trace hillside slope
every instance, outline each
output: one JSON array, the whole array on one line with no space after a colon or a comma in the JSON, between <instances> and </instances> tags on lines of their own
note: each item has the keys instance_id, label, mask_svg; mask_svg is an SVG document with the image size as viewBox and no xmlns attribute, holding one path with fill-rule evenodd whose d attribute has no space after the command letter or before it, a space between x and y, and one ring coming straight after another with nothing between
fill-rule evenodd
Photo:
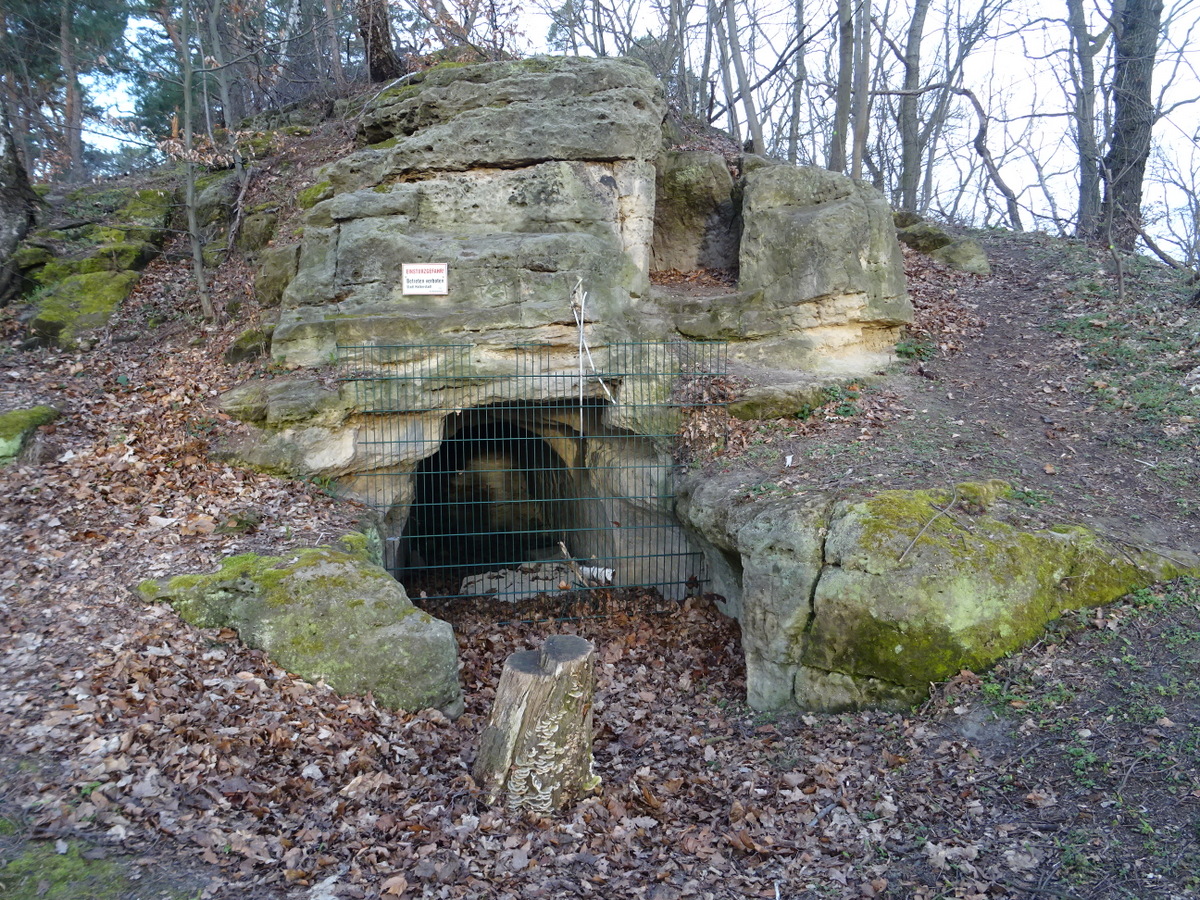
<instances>
[{"instance_id":1,"label":"hillside slope","mask_svg":"<svg viewBox=\"0 0 1200 900\"><path fill-rule=\"evenodd\" d=\"M209 452L216 438L237 428L216 409L216 395L246 377L276 374L261 358L226 364L222 352L260 319L249 261L236 255L214 272L214 294L227 319L215 328L201 324L180 244L153 263L91 352L17 349L25 335L10 316L0 366L0 410L51 404L63 415L42 428L20 462L0 470L0 636L0 886L5 896L30 897L58 879L71 896L317 898L383 896L910 897L1188 897L1200 888L1200 712L1196 708L1200 597L1194 583L1149 587L1127 603L1060 622L1039 645L988 674L962 673L913 713L762 717L746 710L737 629L703 600L690 601L675 617L645 616L624 601L609 619L505 626L468 611L456 620L469 710L453 724L434 713L401 716L288 675L223 631L191 629L164 607L142 605L129 590L143 578L210 569L227 554L318 544L350 529L361 512L305 485L226 467ZM809 484L855 493L890 486L944 486L974 475L1010 479L1035 520L1084 521L1133 544L1198 551L1200 314L1161 268L1137 263L1120 299L1097 251L1036 235L985 235L996 273L989 279L954 274L912 256L908 276L919 314L901 368L868 385L842 385L805 418L719 423L725 445L691 463L752 471L764 493ZM467 772L504 657L554 631L577 631L599 643L596 758L603 789L556 820L532 822L481 806ZM283 145L252 183L251 203L279 205L284 232L304 167L346 139L335 123ZM108 894L88 881L102 862L125 873Z\"/></svg>"}]
</instances>

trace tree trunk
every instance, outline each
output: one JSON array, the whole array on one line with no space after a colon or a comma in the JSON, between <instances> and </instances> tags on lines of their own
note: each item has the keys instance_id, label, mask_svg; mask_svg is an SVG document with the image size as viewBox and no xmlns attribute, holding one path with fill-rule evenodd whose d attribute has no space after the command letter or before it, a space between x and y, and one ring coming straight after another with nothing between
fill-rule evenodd
<instances>
[{"instance_id":1,"label":"tree trunk","mask_svg":"<svg viewBox=\"0 0 1200 900\"><path fill-rule=\"evenodd\" d=\"M863 163L869 126L870 97L869 88L871 9L871 0L859 0L856 16L853 110L853 124L851 161L851 176L856 179L862 179Z\"/></svg>"},{"instance_id":2,"label":"tree trunk","mask_svg":"<svg viewBox=\"0 0 1200 900\"><path fill-rule=\"evenodd\" d=\"M729 57L729 42L726 37L724 22L721 11L716 8L714 1L710 0L710 13L717 15L714 21L715 37L719 58L718 68L720 72L726 101L726 110L729 121L729 131L737 143L742 143L739 119L736 108L736 97L730 72L732 67Z\"/></svg>"},{"instance_id":3,"label":"tree trunk","mask_svg":"<svg viewBox=\"0 0 1200 900\"><path fill-rule=\"evenodd\" d=\"M35 222L36 196L30 186L26 170L18 153L9 122L6 104L0 104L0 306L4 303L13 287L16 273L10 263L11 258L23 238Z\"/></svg>"},{"instance_id":4,"label":"tree trunk","mask_svg":"<svg viewBox=\"0 0 1200 900\"><path fill-rule=\"evenodd\" d=\"M1068 16L1075 97L1073 106L1078 156L1079 184L1076 229L1076 237L1092 237L1097 233L1101 200L1100 154L1095 121L1096 83L1094 58L1103 47L1111 31L1111 25L1095 38L1088 33L1082 0L1067 0Z\"/></svg>"},{"instance_id":5,"label":"tree trunk","mask_svg":"<svg viewBox=\"0 0 1200 900\"><path fill-rule=\"evenodd\" d=\"M82 180L84 173L82 130L83 114L83 98L76 65L75 41L72 29L73 5L69 0L63 0L60 23L60 42L59 55L65 87L64 112L64 134L66 145L68 166L66 176L68 181Z\"/></svg>"},{"instance_id":6,"label":"tree trunk","mask_svg":"<svg viewBox=\"0 0 1200 900\"><path fill-rule=\"evenodd\" d=\"M850 123L854 50L854 20L851 0L837 0L839 64L834 120L829 148L827 168L838 173L846 170L846 138Z\"/></svg>"},{"instance_id":7,"label":"tree trunk","mask_svg":"<svg viewBox=\"0 0 1200 900\"><path fill-rule=\"evenodd\" d=\"M503 799L506 807L546 814L598 786L599 778L594 774L592 754L592 703L594 692L594 644L573 635L553 635L546 640L541 649L514 653L506 660L496 692L496 699L480 739L480 750L472 773L490 805Z\"/></svg>"},{"instance_id":8,"label":"tree trunk","mask_svg":"<svg viewBox=\"0 0 1200 900\"><path fill-rule=\"evenodd\" d=\"M337 18L335 0L324 0L324 4L326 16L325 23L327 34L330 67L334 83L339 90L344 89L346 81L342 64L340 45L338 37Z\"/></svg>"},{"instance_id":9,"label":"tree trunk","mask_svg":"<svg viewBox=\"0 0 1200 900\"><path fill-rule=\"evenodd\" d=\"M597 55L601 57L607 56L607 51L605 46L603 20L601 13L601 5L600 0L594 0L591 5L593 36L593 47Z\"/></svg>"},{"instance_id":10,"label":"tree trunk","mask_svg":"<svg viewBox=\"0 0 1200 900\"><path fill-rule=\"evenodd\" d=\"M909 25L904 53L904 94L899 101L899 125L901 145L901 162L899 199L901 208L917 212L917 198L921 175L922 144L920 139L918 115L919 109L919 98L916 93L920 80L920 55L925 23L931 0L916 0Z\"/></svg>"},{"instance_id":11,"label":"tree trunk","mask_svg":"<svg viewBox=\"0 0 1200 900\"><path fill-rule=\"evenodd\" d=\"M753 98L753 91L748 77L744 56L738 35L734 0L725 0L725 9L728 32L729 53L737 78L738 88L746 114L751 143L750 152L757 154L765 153L765 144L761 125Z\"/></svg>"},{"instance_id":12,"label":"tree trunk","mask_svg":"<svg viewBox=\"0 0 1200 900\"><path fill-rule=\"evenodd\" d=\"M194 156L193 101L192 88L194 68L191 53L191 42L188 30L191 24L191 10L188 0L183 0L178 23L171 18L171 4L166 0L155 11L175 49L180 63L183 95L183 153L185 184L185 211L195 279L203 318L210 323L217 319L206 281L203 257L203 243L196 210L196 164Z\"/></svg>"},{"instance_id":13,"label":"tree trunk","mask_svg":"<svg viewBox=\"0 0 1200 900\"><path fill-rule=\"evenodd\" d=\"M1151 146L1151 135L1155 117L1151 88L1163 4L1162 0L1127 0L1117 26L1115 43L1114 112L1112 141L1103 163L1106 214L1099 238L1122 250L1132 251L1141 227L1141 206L1143 178Z\"/></svg>"},{"instance_id":14,"label":"tree trunk","mask_svg":"<svg viewBox=\"0 0 1200 900\"><path fill-rule=\"evenodd\" d=\"M704 117L705 124L712 124L716 90L712 77L712 73L714 42L714 31L711 0L708 0L704 21L705 37L699 92L703 92L707 95L699 102L703 109L696 109L697 115Z\"/></svg>"},{"instance_id":15,"label":"tree trunk","mask_svg":"<svg viewBox=\"0 0 1200 900\"><path fill-rule=\"evenodd\" d=\"M805 51L804 24L805 13L803 0L794 0L793 9L798 42L791 92L791 111L789 123L787 160L795 165L799 161L800 119L807 76Z\"/></svg>"},{"instance_id":16,"label":"tree trunk","mask_svg":"<svg viewBox=\"0 0 1200 900\"><path fill-rule=\"evenodd\" d=\"M396 79L406 74L406 68L396 53L394 47L386 0L356 0L356 11L360 33L364 46L364 52L367 60L369 76L372 82L384 82Z\"/></svg>"}]
</instances>

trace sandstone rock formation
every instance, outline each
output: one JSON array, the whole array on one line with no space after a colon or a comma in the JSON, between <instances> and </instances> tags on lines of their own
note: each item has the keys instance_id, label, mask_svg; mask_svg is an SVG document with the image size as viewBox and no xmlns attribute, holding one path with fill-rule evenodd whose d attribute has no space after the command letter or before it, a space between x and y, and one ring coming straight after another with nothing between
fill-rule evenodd
<instances>
[{"instance_id":1,"label":"sandstone rock formation","mask_svg":"<svg viewBox=\"0 0 1200 900\"><path fill-rule=\"evenodd\" d=\"M904 706L924 698L930 683L948 678L964 668L981 670L1027 642L1064 611L1107 603L1140 586L1200 570L1200 561L1174 552L1170 556L1110 546L1084 527L1028 529L1004 520L1003 509L1009 487L1002 482L968 483L941 491L888 491L864 498L842 498L828 492L811 491L770 500L750 499L745 481L696 477L681 487L679 515L704 541L714 572L714 589L726 598L726 610L740 620L747 665L748 702L756 709L842 709L876 705Z\"/></svg>"},{"instance_id":2,"label":"sandstone rock formation","mask_svg":"<svg viewBox=\"0 0 1200 900\"><path fill-rule=\"evenodd\" d=\"M369 560L363 535L354 535L339 546L303 549L283 558L247 554L227 559L217 572L144 582L138 589L146 599L169 602L186 622L205 628L231 627L248 646L265 650L278 665L311 681L322 679L341 694L373 694L383 705L413 711L435 707L454 717L463 711L463 700L457 672L457 645L450 625L414 607L402 587L387 572Z\"/></svg>"},{"instance_id":3,"label":"sandstone rock formation","mask_svg":"<svg viewBox=\"0 0 1200 900\"><path fill-rule=\"evenodd\" d=\"M701 340L729 340L731 358L766 368L787 371L868 373L891 360L900 325L911 320L911 308L905 290L902 262L888 205L874 188L822 169L798 167L757 158L744 160L737 291L721 297L660 296L678 332Z\"/></svg>"},{"instance_id":4,"label":"sandstone rock formation","mask_svg":"<svg viewBox=\"0 0 1200 900\"><path fill-rule=\"evenodd\" d=\"M686 546L671 518L672 464L664 439L679 423L670 373L620 342L696 338L729 340L734 359L776 370L872 371L888 360L901 323L911 317L888 207L878 193L839 175L748 158L736 180L724 156L702 151L663 152L664 99L661 86L644 66L620 59L540 59L433 68L381 94L361 114L360 150L327 166L296 197L303 212L301 243L265 250L255 291L264 305L280 304L269 347L274 362L287 368L320 367L337 359L357 372L337 397L308 376L254 383L225 396L222 407L252 427L228 452L235 461L287 474L331 479L380 511L394 551L388 563L400 573L409 558L441 555L444 548L421 543L433 528L418 511L454 502L452 473L469 470L473 459L445 459L451 446L472 445L483 435L525 435L548 473L532 477L529 498L502 501L523 508L543 496L583 499L516 531L540 533L553 548L559 531L574 535L570 553L605 570L634 559L664 560L648 578L674 596L687 578L675 550L647 543L652 535ZM740 271L741 282L718 296L650 288L652 271L699 266ZM405 293L402 263L448 265L446 294ZM617 374L602 381L583 372L582 338L594 349L586 363ZM467 508L481 508L510 478L474 495ZM536 364L524 361L530 344L538 345ZM516 451L504 438L496 451Z\"/></svg>"},{"instance_id":5,"label":"sandstone rock formation","mask_svg":"<svg viewBox=\"0 0 1200 900\"><path fill-rule=\"evenodd\" d=\"M363 114L359 137L370 145L328 166L298 198L307 211L302 243L265 254L258 290L264 302L283 301L271 348L275 361L285 366L323 365L343 346L455 340L500 347L535 341L574 347L571 289L582 283L593 340L688 338L730 340L732 358L778 370L870 372L889 359L901 325L912 318L889 209L878 191L839 175L749 157L736 181L722 155L705 151L663 151L663 89L645 67L625 60L543 59L435 68L380 96ZM650 288L650 272L703 267L740 272L739 284L727 292L701 296ZM411 296L401 291L402 262L449 264L449 292L443 296Z\"/></svg>"},{"instance_id":6,"label":"sandstone rock formation","mask_svg":"<svg viewBox=\"0 0 1200 900\"><path fill-rule=\"evenodd\" d=\"M327 363L339 344L429 343L454 338L499 345L539 341L574 344L570 297L581 279L596 339L630 335L635 300L647 293L649 248L653 225L654 159L659 151L664 105L661 86L645 68L622 61L572 58L437 68L382 96L364 117L360 132L372 145L326 168L319 200L307 214L296 273L282 293L281 319L273 334L272 353L285 366ZM444 296L405 296L401 290L400 263L450 263L449 293Z\"/></svg>"}]
</instances>

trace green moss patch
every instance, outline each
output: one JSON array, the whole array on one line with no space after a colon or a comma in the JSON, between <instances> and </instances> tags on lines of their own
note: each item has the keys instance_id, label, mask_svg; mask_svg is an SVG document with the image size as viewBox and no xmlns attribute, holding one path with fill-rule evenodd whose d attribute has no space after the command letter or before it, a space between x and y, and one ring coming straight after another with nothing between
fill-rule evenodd
<instances>
[{"instance_id":1,"label":"green moss patch","mask_svg":"<svg viewBox=\"0 0 1200 900\"><path fill-rule=\"evenodd\" d=\"M238 139L238 150L245 157L251 159L263 159L271 155L274 149L275 135L272 131L253 133Z\"/></svg>"},{"instance_id":2,"label":"green moss patch","mask_svg":"<svg viewBox=\"0 0 1200 900\"><path fill-rule=\"evenodd\" d=\"M75 346L87 332L105 326L118 307L130 294L139 277L137 271L101 272L70 275L52 286L36 300L37 311L29 324L30 330L44 339L56 342L65 347Z\"/></svg>"},{"instance_id":3,"label":"green moss patch","mask_svg":"<svg viewBox=\"0 0 1200 900\"><path fill-rule=\"evenodd\" d=\"M0 415L0 465L9 462L19 454L28 438L37 428L54 420L59 414L57 410L47 405L41 405L31 408L15 410Z\"/></svg>"},{"instance_id":4,"label":"green moss patch","mask_svg":"<svg viewBox=\"0 0 1200 900\"><path fill-rule=\"evenodd\" d=\"M297 193L296 200L297 206L302 209L308 209L333 195L333 191L331 183L327 181L322 181Z\"/></svg>"},{"instance_id":5,"label":"green moss patch","mask_svg":"<svg viewBox=\"0 0 1200 900\"><path fill-rule=\"evenodd\" d=\"M25 245L18 249L11 258L11 262L16 269L23 271L41 266L53 259L53 254L44 247L32 245Z\"/></svg>"},{"instance_id":6,"label":"green moss patch","mask_svg":"<svg viewBox=\"0 0 1200 900\"><path fill-rule=\"evenodd\" d=\"M173 212L175 199L171 191L159 189L144 189L136 192L121 209L116 218L120 222L130 226L125 229L128 239L161 245L166 235L166 230Z\"/></svg>"},{"instance_id":7,"label":"green moss patch","mask_svg":"<svg viewBox=\"0 0 1200 900\"><path fill-rule=\"evenodd\" d=\"M119 188L81 188L69 194L63 211L101 221L68 230L38 232L32 240L18 251L18 262L35 310L29 324L31 333L42 340L73 348L86 331L105 325L114 310L127 297L137 279L137 273L158 253L173 211L174 196L171 191L151 188L134 191Z\"/></svg>"}]
</instances>

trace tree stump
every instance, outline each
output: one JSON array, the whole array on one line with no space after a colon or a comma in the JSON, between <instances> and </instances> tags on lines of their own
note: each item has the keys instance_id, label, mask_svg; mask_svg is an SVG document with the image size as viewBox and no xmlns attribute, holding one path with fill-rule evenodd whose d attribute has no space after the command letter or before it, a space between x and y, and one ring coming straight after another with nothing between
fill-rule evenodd
<instances>
[{"instance_id":1,"label":"tree stump","mask_svg":"<svg viewBox=\"0 0 1200 900\"><path fill-rule=\"evenodd\" d=\"M594 694L594 644L578 636L555 635L548 638L540 649L513 653L505 662L493 707L480 739L480 750L472 774L481 786L487 803L495 804L503 797L506 806L513 810L524 809L543 814L553 812L580 794L595 789L601 780L593 772L592 743L592 702Z\"/></svg>"}]
</instances>

